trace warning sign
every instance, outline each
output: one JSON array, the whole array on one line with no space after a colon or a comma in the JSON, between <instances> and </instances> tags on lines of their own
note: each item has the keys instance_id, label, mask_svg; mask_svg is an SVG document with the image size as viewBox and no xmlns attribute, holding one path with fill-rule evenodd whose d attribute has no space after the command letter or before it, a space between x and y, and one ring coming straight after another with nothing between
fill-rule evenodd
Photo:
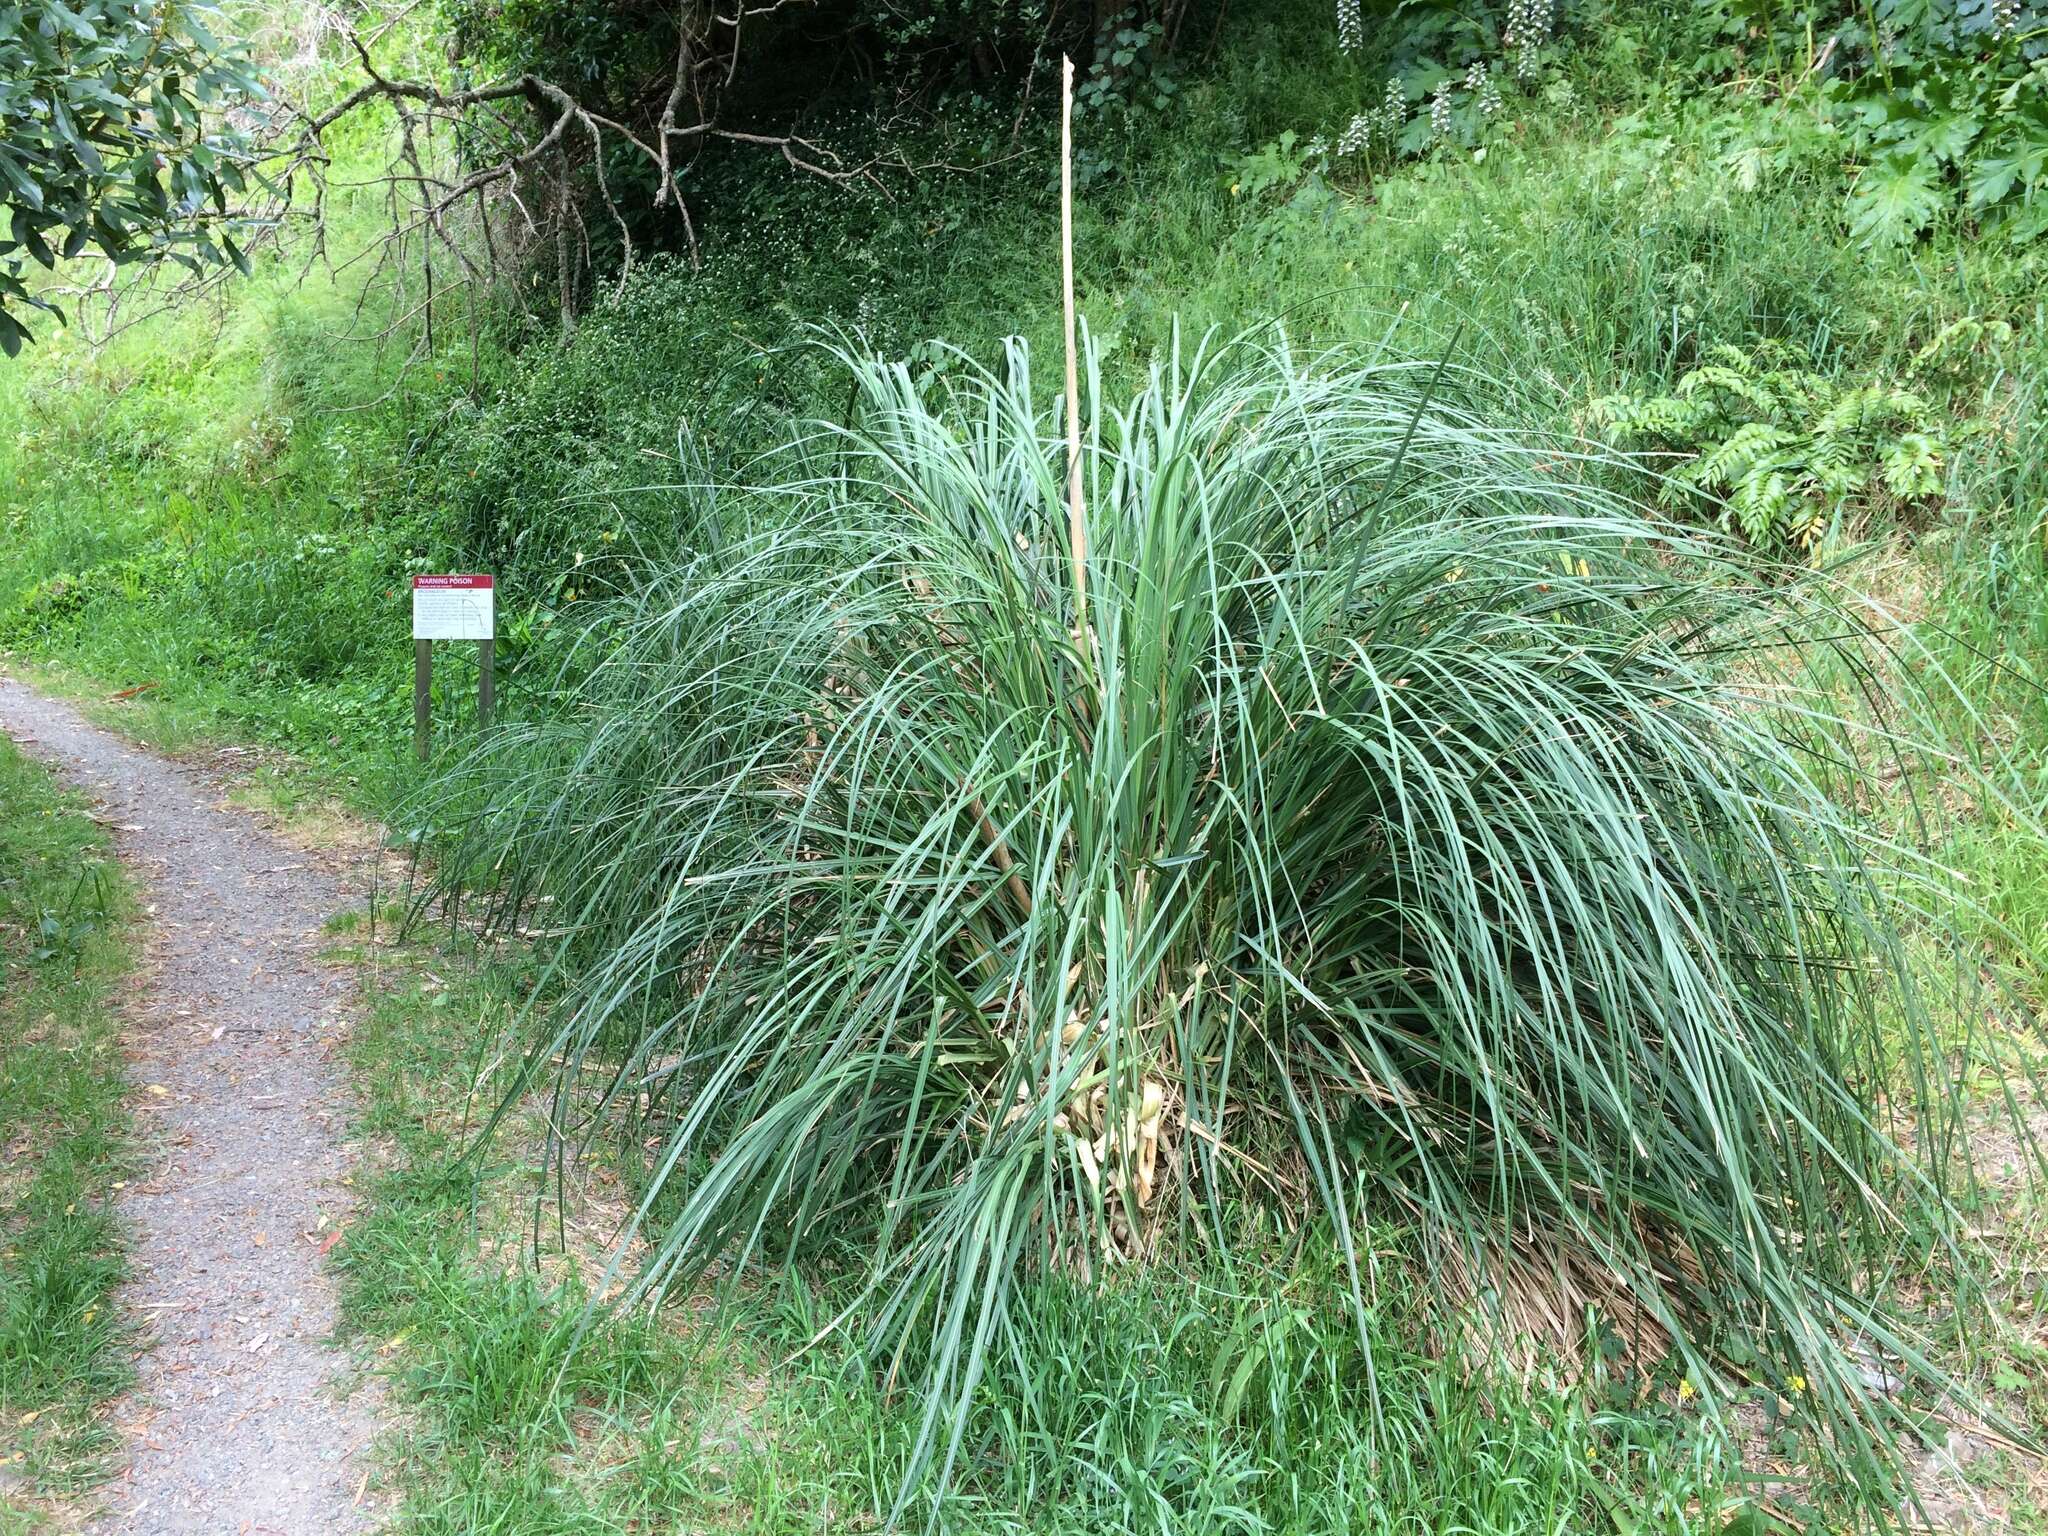
<instances>
[{"instance_id":1,"label":"warning sign","mask_svg":"<svg viewBox=\"0 0 2048 1536\"><path fill-rule=\"evenodd\" d=\"M412 582L412 628L414 640L488 640L494 638L494 577L482 574L414 575Z\"/></svg>"}]
</instances>

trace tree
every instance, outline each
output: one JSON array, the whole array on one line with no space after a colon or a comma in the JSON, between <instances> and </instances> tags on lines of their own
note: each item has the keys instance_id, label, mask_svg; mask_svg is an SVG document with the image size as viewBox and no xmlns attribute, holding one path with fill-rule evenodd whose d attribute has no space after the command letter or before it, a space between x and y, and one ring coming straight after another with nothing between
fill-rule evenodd
<instances>
[{"instance_id":1,"label":"tree","mask_svg":"<svg viewBox=\"0 0 2048 1536\"><path fill-rule=\"evenodd\" d=\"M94 248L117 264L170 262L196 273L228 263L246 270L247 258L231 232L242 217L238 202L256 178L244 135L230 127L229 112L262 96L255 74L240 48L215 40L213 8L186 0L26 0L0 6L0 191L8 216L8 238L0 243L0 345L11 358L30 337L21 313L33 308L63 319L55 304L28 287L25 256L48 268Z\"/></svg>"},{"instance_id":2,"label":"tree","mask_svg":"<svg viewBox=\"0 0 2048 1536\"><path fill-rule=\"evenodd\" d=\"M1093 59L1104 82L1125 68L1109 40L1140 24L1168 45L1189 0L680 0L524 0L515 6L450 0L435 18L447 30L447 62L420 63L409 6L386 12L373 0L349 19L327 18L347 60L341 82L323 68L304 93L259 78L247 51L210 31L218 12L201 0L0 0L0 193L12 238L0 243L0 343L11 357L26 339L25 310L59 314L51 293L28 286L28 257L46 267L93 249L121 264L176 265L196 279L249 266L243 244L292 220L310 228L309 260L323 254L330 130L363 114L390 114L389 163L381 174L391 222L369 274L398 281L400 325L419 317L430 348L436 305L457 290L551 268L565 327L596 277L627 272L642 248L697 250L697 230L684 188L716 150L769 154L793 171L834 182L880 184L880 172L930 170L869 140L865 153L806 137L826 103L888 96L893 114L954 82L1014 93L1021 124L1036 76L1063 52ZM522 304L531 283L497 286Z\"/></svg>"},{"instance_id":3,"label":"tree","mask_svg":"<svg viewBox=\"0 0 2048 1536\"><path fill-rule=\"evenodd\" d=\"M899 125L956 84L1016 97L1020 124L1036 77L1064 52L1092 60L1105 81L1127 68L1112 41L1126 25L1146 27L1168 47L1190 0L682 0L676 5L643 0L447 0L448 69L386 70L374 45L382 23L374 9L345 34L357 55L356 83L322 109L298 111L299 134L278 176L320 226L328 129L366 108L386 107L396 118L387 184L396 237L385 249L392 272L420 274L401 313L432 318L436 296L513 269L551 268L565 328L594 277L629 272L639 250L667 248L697 257L698 228L686 187L704 187L709 156L728 151L770 156L796 173L846 185L946 168L868 134L858 147L814 128L834 104L885 100ZM525 284L507 290L523 303Z\"/></svg>"}]
</instances>

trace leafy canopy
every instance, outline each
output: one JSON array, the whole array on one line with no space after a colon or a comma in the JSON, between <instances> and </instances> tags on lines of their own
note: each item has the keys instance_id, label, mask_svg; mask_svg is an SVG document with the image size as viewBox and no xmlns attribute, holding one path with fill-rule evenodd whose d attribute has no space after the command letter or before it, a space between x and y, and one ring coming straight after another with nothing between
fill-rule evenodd
<instances>
[{"instance_id":1,"label":"leafy canopy","mask_svg":"<svg viewBox=\"0 0 2048 1536\"><path fill-rule=\"evenodd\" d=\"M210 264L247 262L227 230L234 220L232 195L243 191L252 173L242 136L225 125L222 114L260 91L252 67L239 47L215 40L212 7L181 0L29 0L0 7L0 191L8 216L8 238L0 241L0 347L13 357L29 335L20 318L25 307L57 314L56 305L28 288L24 255L46 268L91 248L120 263L170 261L195 272Z\"/></svg>"}]
</instances>

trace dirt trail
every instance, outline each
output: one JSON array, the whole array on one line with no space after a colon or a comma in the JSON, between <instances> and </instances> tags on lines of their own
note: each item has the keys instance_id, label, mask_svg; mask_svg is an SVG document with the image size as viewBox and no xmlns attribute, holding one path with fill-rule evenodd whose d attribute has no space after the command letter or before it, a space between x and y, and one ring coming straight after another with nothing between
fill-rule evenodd
<instances>
[{"instance_id":1,"label":"dirt trail","mask_svg":"<svg viewBox=\"0 0 2048 1536\"><path fill-rule=\"evenodd\" d=\"M129 1015L129 1046L145 1171L119 1197L133 1236L136 1270L126 1298L145 1331L138 1390L115 1414L129 1447L129 1468L108 1487L104 1513L92 1530L131 1536L192 1532L319 1536L368 1531L376 1521L361 1454L374 1429L369 1391L343 1399L347 1362L322 1342L335 1324L335 1290L324 1272L321 1245L348 1204L342 1143L350 1113L334 1048L345 1029L353 979L320 963L320 923L350 900L337 880L244 815L220 806L218 789L200 773L133 748L17 682L0 677L0 729L95 798L151 910L144 988Z\"/></svg>"}]
</instances>

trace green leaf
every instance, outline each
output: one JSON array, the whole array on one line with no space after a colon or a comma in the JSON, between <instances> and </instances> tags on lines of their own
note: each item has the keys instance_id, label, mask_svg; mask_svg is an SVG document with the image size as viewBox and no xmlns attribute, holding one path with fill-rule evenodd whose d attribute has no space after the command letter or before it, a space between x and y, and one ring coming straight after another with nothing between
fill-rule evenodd
<instances>
[{"instance_id":1,"label":"green leaf","mask_svg":"<svg viewBox=\"0 0 2048 1536\"><path fill-rule=\"evenodd\" d=\"M2015 243L2023 243L2035 239L2048 229L2048 196L2036 198L2014 213L2008 222L2001 227L2004 234Z\"/></svg>"},{"instance_id":2,"label":"green leaf","mask_svg":"<svg viewBox=\"0 0 2048 1536\"><path fill-rule=\"evenodd\" d=\"M1973 160L1965 174L1966 205L1973 211L1980 211L2004 200L2019 179L2022 168L2021 159L2016 155L2000 154L1980 156Z\"/></svg>"},{"instance_id":3,"label":"green leaf","mask_svg":"<svg viewBox=\"0 0 2048 1536\"><path fill-rule=\"evenodd\" d=\"M1973 114L1957 113L1929 124L1919 140L1924 151L1952 164L1961 161L1982 130L1982 120Z\"/></svg>"},{"instance_id":4,"label":"green leaf","mask_svg":"<svg viewBox=\"0 0 2048 1536\"><path fill-rule=\"evenodd\" d=\"M17 218L16 227L25 248L45 268L54 268L56 257L38 229L30 222Z\"/></svg>"},{"instance_id":5,"label":"green leaf","mask_svg":"<svg viewBox=\"0 0 2048 1536\"><path fill-rule=\"evenodd\" d=\"M20 162L4 148L0 146L0 179L5 179L24 205L33 210L40 211L44 205L43 193L39 184L29 176Z\"/></svg>"},{"instance_id":6,"label":"green leaf","mask_svg":"<svg viewBox=\"0 0 2048 1536\"><path fill-rule=\"evenodd\" d=\"M1908 155L1890 155L1864 169L1851 200L1852 233L1859 242L1871 245L1900 244L1931 225L1941 206L1935 168L1925 159Z\"/></svg>"}]
</instances>

